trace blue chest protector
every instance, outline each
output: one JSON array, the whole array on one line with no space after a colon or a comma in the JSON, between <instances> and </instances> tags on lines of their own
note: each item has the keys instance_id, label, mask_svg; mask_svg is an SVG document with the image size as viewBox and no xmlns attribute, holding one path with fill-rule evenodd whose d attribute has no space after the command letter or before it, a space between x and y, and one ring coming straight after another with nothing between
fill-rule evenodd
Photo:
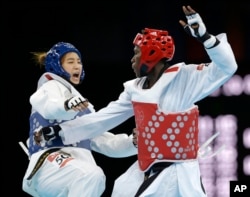
<instances>
[{"instance_id":1,"label":"blue chest protector","mask_svg":"<svg viewBox=\"0 0 250 197\"><path fill-rule=\"evenodd\" d=\"M45 146L40 146L36 145L36 144L33 137L34 132L38 130L43 127L48 126L60 124L61 123L66 121L51 120L45 119L37 112L35 112L31 114L30 118L30 122L29 141L29 145L28 147L30 156L31 155L41 150L47 149L53 147L65 147L72 146L85 148L90 150L90 140L83 140L75 144L68 145L64 145L60 137L57 138L49 142L46 142ZM85 110L80 112L72 119L81 116L92 112L88 109Z\"/></svg>"}]
</instances>

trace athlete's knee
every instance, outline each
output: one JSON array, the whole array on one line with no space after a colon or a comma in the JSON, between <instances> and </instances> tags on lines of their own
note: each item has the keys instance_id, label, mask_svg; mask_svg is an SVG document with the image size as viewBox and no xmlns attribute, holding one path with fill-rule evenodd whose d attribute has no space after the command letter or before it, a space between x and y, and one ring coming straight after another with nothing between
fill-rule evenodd
<instances>
[{"instance_id":1,"label":"athlete's knee","mask_svg":"<svg viewBox=\"0 0 250 197\"><path fill-rule=\"evenodd\" d=\"M98 166L95 167L91 169L86 170L88 171L85 170L85 171L81 173L82 174L78 176L78 181L86 182L94 184L105 184L106 181L106 177L102 169Z\"/></svg>"},{"instance_id":2,"label":"athlete's knee","mask_svg":"<svg viewBox=\"0 0 250 197\"><path fill-rule=\"evenodd\" d=\"M76 177L74 181L71 185L70 195L68 196L83 196L78 194L84 194L84 197L87 196L102 196L100 195L104 192L106 183L106 178L104 173L102 169L98 167L94 170L90 170L89 172L82 173L77 179Z\"/></svg>"},{"instance_id":3,"label":"athlete's knee","mask_svg":"<svg viewBox=\"0 0 250 197\"><path fill-rule=\"evenodd\" d=\"M92 171L90 176L91 176L93 180L103 182L105 183L106 179L106 177L103 171L100 167L97 167L95 171Z\"/></svg>"}]
</instances>

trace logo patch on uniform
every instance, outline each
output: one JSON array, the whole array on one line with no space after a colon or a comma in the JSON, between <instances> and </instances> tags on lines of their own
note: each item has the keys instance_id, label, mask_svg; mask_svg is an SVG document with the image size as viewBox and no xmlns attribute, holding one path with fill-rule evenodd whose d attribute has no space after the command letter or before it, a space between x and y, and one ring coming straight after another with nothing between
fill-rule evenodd
<instances>
[{"instance_id":1,"label":"logo patch on uniform","mask_svg":"<svg viewBox=\"0 0 250 197\"><path fill-rule=\"evenodd\" d=\"M70 161L74 159L70 156L71 155L64 152L55 152L51 154L47 157L47 160L56 165L60 167L59 168L63 167Z\"/></svg>"}]
</instances>

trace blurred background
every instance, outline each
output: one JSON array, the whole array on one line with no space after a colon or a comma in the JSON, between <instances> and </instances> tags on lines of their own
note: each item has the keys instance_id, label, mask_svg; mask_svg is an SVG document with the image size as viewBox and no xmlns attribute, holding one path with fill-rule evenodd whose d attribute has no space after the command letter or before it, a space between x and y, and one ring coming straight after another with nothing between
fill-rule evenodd
<instances>
[{"instance_id":1,"label":"blurred background","mask_svg":"<svg viewBox=\"0 0 250 197\"><path fill-rule=\"evenodd\" d=\"M208 97L198 103L200 110L200 144L217 132L221 133L212 144L212 148L217 149L223 145L227 146L218 155L210 159L201 160L201 170L205 187L209 197L229 197L229 180L250 180L250 121L249 117L250 105L250 32L249 28L250 18L250 2L243 0L232 2L225 0L210 1L190 0L156 0L152 1L142 0L99 1L95 0L89 1L1 1L1 24L2 40L1 44L2 66L6 69L3 84L3 89L8 89L7 96L2 96L5 101L3 104L5 111L3 115L7 114L7 128L1 130L6 136L4 140L4 153L7 159L3 159L7 176L4 180L4 186L14 188L8 191L9 195L21 196L29 196L22 191L22 179L28 164L28 157L18 144L19 141L25 142L28 137L29 127L29 116L31 108L29 102L29 97L36 89L38 79L44 71L34 64L30 52L47 51L56 43L60 41L73 43L81 51L83 58L83 64L86 74L83 84L77 89L94 104L96 111L106 106L110 101L115 100L123 89L123 82L135 77L131 67L131 60L133 53L133 46L132 42L136 34L146 27L164 29L169 31L175 41L176 52L171 64L179 62L194 63L208 62L210 61L201 44L185 33L178 21L185 18L181 6L190 5L199 12L209 32L215 35L226 31L230 43L235 54L239 68L233 77L224 85ZM136 160L136 156L119 159L109 158L93 152L97 162L103 169L107 177L107 187L102 197L110 197L114 180L121 174ZM132 118L111 131L115 133L131 133L134 126L134 120Z\"/></svg>"}]
</instances>

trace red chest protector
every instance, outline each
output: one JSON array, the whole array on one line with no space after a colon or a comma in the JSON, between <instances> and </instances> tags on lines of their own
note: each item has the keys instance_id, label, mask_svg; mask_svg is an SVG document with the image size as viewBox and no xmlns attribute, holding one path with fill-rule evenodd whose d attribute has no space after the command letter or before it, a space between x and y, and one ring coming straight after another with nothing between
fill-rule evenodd
<instances>
[{"instance_id":1,"label":"red chest protector","mask_svg":"<svg viewBox=\"0 0 250 197\"><path fill-rule=\"evenodd\" d=\"M172 161L178 161L192 159L196 159L198 150L198 120L199 112L197 107L193 108L190 110L184 112L176 113L165 114L159 111L156 104L146 103L133 102L136 124L138 132L138 159L140 168L144 171L148 169L154 161L165 161L163 160Z\"/></svg>"}]
</instances>

